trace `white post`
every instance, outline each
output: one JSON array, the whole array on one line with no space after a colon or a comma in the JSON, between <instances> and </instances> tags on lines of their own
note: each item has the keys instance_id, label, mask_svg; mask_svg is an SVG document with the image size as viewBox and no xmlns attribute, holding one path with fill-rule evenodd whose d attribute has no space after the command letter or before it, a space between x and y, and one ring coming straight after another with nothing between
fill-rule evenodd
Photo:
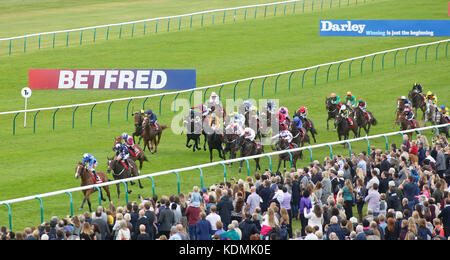
<instances>
[{"instance_id":1,"label":"white post","mask_svg":"<svg viewBox=\"0 0 450 260\"><path fill-rule=\"evenodd\" d=\"M22 97L23 96L25 99L25 104L24 121L24 128L26 128L27 118L27 101L30 96L31 98L32 93L31 89L28 87L26 87L21 90Z\"/></svg>"}]
</instances>

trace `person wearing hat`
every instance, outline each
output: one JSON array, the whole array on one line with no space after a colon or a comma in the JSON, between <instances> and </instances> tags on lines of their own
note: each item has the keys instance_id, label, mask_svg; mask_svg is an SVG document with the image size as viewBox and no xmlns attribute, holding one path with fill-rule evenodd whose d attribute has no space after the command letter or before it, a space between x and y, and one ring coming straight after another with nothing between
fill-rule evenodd
<instances>
[{"instance_id":1,"label":"person wearing hat","mask_svg":"<svg viewBox=\"0 0 450 260\"><path fill-rule=\"evenodd\" d=\"M347 105L347 106L351 107L355 107L356 103L356 97L352 95L353 94L349 91L346 93L345 102Z\"/></svg>"},{"instance_id":2,"label":"person wearing hat","mask_svg":"<svg viewBox=\"0 0 450 260\"><path fill-rule=\"evenodd\" d=\"M414 92L419 94L422 93L423 89L421 85L417 83L414 83L412 90Z\"/></svg>"},{"instance_id":3,"label":"person wearing hat","mask_svg":"<svg viewBox=\"0 0 450 260\"><path fill-rule=\"evenodd\" d=\"M210 96L209 103L211 105L218 105L220 104L220 100L218 95L214 92L212 92Z\"/></svg>"},{"instance_id":4,"label":"person wearing hat","mask_svg":"<svg viewBox=\"0 0 450 260\"><path fill-rule=\"evenodd\" d=\"M441 105L439 109L439 111L441 114L445 119L449 124L450 122L450 117L449 110L445 105Z\"/></svg>"},{"instance_id":5,"label":"person wearing hat","mask_svg":"<svg viewBox=\"0 0 450 260\"><path fill-rule=\"evenodd\" d=\"M436 106L437 102L437 96L433 93L431 92L433 91L428 91L426 95L426 99L427 103L429 103L434 106Z\"/></svg>"},{"instance_id":6,"label":"person wearing hat","mask_svg":"<svg viewBox=\"0 0 450 260\"><path fill-rule=\"evenodd\" d=\"M157 117L155 113L153 113L152 109L150 109L144 112L148 118L150 123L155 129L157 132L159 128L159 126L158 128Z\"/></svg>"}]
</instances>

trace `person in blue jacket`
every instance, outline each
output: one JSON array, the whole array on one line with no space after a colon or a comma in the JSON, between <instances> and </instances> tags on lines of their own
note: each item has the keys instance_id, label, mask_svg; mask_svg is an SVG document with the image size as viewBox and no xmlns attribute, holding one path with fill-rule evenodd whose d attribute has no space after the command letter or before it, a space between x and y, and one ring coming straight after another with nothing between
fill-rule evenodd
<instances>
[{"instance_id":1,"label":"person in blue jacket","mask_svg":"<svg viewBox=\"0 0 450 260\"><path fill-rule=\"evenodd\" d=\"M121 144L115 144L117 145L113 148L116 152L116 160L120 161L122 163L126 170L128 170L127 161L130 155L130 153L128 149L125 145Z\"/></svg>"},{"instance_id":2,"label":"person in blue jacket","mask_svg":"<svg viewBox=\"0 0 450 260\"><path fill-rule=\"evenodd\" d=\"M155 113L153 113L152 109L148 109L150 110L145 111L145 113L147 116L151 125L157 130L158 130L157 117Z\"/></svg>"}]
</instances>

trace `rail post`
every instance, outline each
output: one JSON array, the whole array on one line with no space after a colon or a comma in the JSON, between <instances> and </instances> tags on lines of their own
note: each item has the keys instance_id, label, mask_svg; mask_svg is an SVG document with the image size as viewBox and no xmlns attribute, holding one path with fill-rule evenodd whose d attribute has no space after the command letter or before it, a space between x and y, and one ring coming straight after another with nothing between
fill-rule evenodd
<instances>
[{"instance_id":1,"label":"rail post","mask_svg":"<svg viewBox=\"0 0 450 260\"><path fill-rule=\"evenodd\" d=\"M44 221L44 216L43 216L44 214L43 203L41 198L37 196L34 198L37 199L39 201L40 205L40 209L41 219L40 223L43 223Z\"/></svg>"},{"instance_id":2,"label":"rail post","mask_svg":"<svg viewBox=\"0 0 450 260\"><path fill-rule=\"evenodd\" d=\"M108 124L110 124L110 113L111 107L114 102L115 101L111 101L108 107Z\"/></svg>"},{"instance_id":3,"label":"rail post","mask_svg":"<svg viewBox=\"0 0 450 260\"><path fill-rule=\"evenodd\" d=\"M264 88L265 82L267 78L268 77L265 77L262 83L261 96L264 96Z\"/></svg>"},{"instance_id":4,"label":"rail post","mask_svg":"<svg viewBox=\"0 0 450 260\"><path fill-rule=\"evenodd\" d=\"M129 106L133 99L130 99L127 104L126 115L126 121L128 121L129 117Z\"/></svg>"},{"instance_id":5,"label":"rail post","mask_svg":"<svg viewBox=\"0 0 450 260\"><path fill-rule=\"evenodd\" d=\"M224 172L224 181L226 184L227 178L226 167L224 163L220 163L218 164L222 165Z\"/></svg>"},{"instance_id":6,"label":"rail post","mask_svg":"<svg viewBox=\"0 0 450 260\"><path fill-rule=\"evenodd\" d=\"M126 182L122 181L119 182L123 184L125 188L125 192L126 204L128 204L128 187Z\"/></svg>"},{"instance_id":7,"label":"rail post","mask_svg":"<svg viewBox=\"0 0 450 260\"><path fill-rule=\"evenodd\" d=\"M148 176L146 177L152 181L152 192L154 196L155 194L155 185L154 178L152 176Z\"/></svg>"},{"instance_id":8,"label":"rail post","mask_svg":"<svg viewBox=\"0 0 450 260\"><path fill-rule=\"evenodd\" d=\"M177 179L177 186L178 194L180 194L180 181L178 172L174 171L171 172L174 173L176 175Z\"/></svg>"},{"instance_id":9,"label":"rail post","mask_svg":"<svg viewBox=\"0 0 450 260\"><path fill-rule=\"evenodd\" d=\"M270 155L266 155L266 156L269 160L269 168L272 172L272 163L271 156Z\"/></svg>"},{"instance_id":10,"label":"rail post","mask_svg":"<svg viewBox=\"0 0 450 260\"><path fill-rule=\"evenodd\" d=\"M40 110L39 110L35 113L33 121L33 133L37 132L36 131L36 120L38 113L39 115Z\"/></svg>"},{"instance_id":11,"label":"rail post","mask_svg":"<svg viewBox=\"0 0 450 260\"><path fill-rule=\"evenodd\" d=\"M16 113L13 119L13 136L15 136L15 123L17 116L21 113Z\"/></svg>"},{"instance_id":12,"label":"rail post","mask_svg":"<svg viewBox=\"0 0 450 260\"><path fill-rule=\"evenodd\" d=\"M320 67L321 66L318 66L315 72L314 85L316 85L317 79L317 74Z\"/></svg>"},{"instance_id":13,"label":"rail post","mask_svg":"<svg viewBox=\"0 0 450 260\"><path fill-rule=\"evenodd\" d=\"M162 101L165 96L166 95L162 95L160 99L159 106L159 116L161 116L162 110Z\"/></svg>"},{"instance_id":14,"label":"rail post","mask_svg":"<svg viewBox=\"0 0 450 260\"><path fill-rule=\"evenodd\" d=\"M326 81L328 84L329 78L329 73L331 68L333 64L330 64L327 71L327 76Z\"/></svg>"},{"instance_id":15,"label":"rail post","mask_svg":"<svg viewBox=\"0 0 450 260\"><path fill-rule=\"evenodd\" d=\"M9 204L7 203L2 203L2 205L4 205L8 208L9 222L9 229L12 230L12 219L11 208Z\"/></svg>"},{"instance_id":16,"label":"rail post","mask_svg":"<svg viewBox=\"0 0 450 260\"><path fill-rule=\"evenodd\" d=\"M301 85L303 89L304 84L304 80L306 72L310 69L306 69L303 73L302 78L302 84Z\"/></svg>"},{"instance_id":17,"label":"rail post","mask_svg":"<svg viewBox=\"0 0 450 260\"><path fill-rule=\"evenodd\" d=\"M277 84L278 80L281 75L282 74L278 74L277 78L276 76L275 85L275 95L277 92Z\"/></svg>"},{"instance_id":18,"label":"rail post","mask_svg":"<svg viewBox=\"0 0 450 260\"><path fill-rule=\"evenodd\" d=\"M74 110L73 109L73 114L72 127L74 130L75 124L75 113L77 110L79 106L76 106Z\"/></svg>"},{"instance_id":19,"label":"rail post","mask_svg":"<svg viewBox=\"0 0 450 260\"><path fill-rule=\"evenodd\" d=\"M59 108L58 108L54 111L53 116L53 128L52 128L54 132L55 128L55 116L56 114L59 110Z\"/></svg>"},{"instance_id":20,"label":"rail post","mask_svg":"<svg viewBox=\"0 0 450 260\"><path fill-rule=\"evenodd\" d=\"M97 104L94 104L91 109L90 114L90 124L92 128L93 122L93 111Z\"/></svg>"},{"instance_id":21,"label":"rail post","mask_svg":"<svg viewBox=\"0 0 450 260\"><path fill-rule=\"evenodd\" d=\"M68 192L64 192L69 195L70 205L70 216L73 216L73 198L71 193L67 191Z\"/></svg>"},{"instance_id":22,"label":"rail post","mask_svg":"<svg viewBox=\"0 0 450 260\"><path fill-rule=\"evenodd\" d=\"M252 78L249 84L248 93L248 98L250 98L251 94L251 86L253 82L253 80Z\"/></svg>"},{"instance_id":23,"label":"rail post","mask_svg":"<svg viewBox=\"0 0 450 260\"><path fill-rule=\"evenodd\" d=\"M196 168L200 171L201 184L201 188L202 190L204 186L203 171L200 167L199 167Z\"/></svg>"}]
</instances>

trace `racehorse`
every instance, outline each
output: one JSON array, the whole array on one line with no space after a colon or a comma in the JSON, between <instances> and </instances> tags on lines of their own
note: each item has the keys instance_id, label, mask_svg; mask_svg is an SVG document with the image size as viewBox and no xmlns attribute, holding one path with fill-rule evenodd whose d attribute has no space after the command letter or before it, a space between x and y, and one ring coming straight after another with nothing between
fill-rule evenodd
<instances>
[{"instance_id":1,"label":"racehorse","mask_svg":"<svg viewBox=\"0 0 450 260\"><path fill-rule=\"evenodd\" d=\"M144 152L146 147L148 147L151 153L156 153L157 151L157 147L160 142L161 137L163 130L167 129L169 127L165 125L160 126L158 130L156 130L154 126L150 124L149 120L146 116L143 121L143 125L144 131L143 129L144 147ZM154 150L152 149L155 148Z\"/></svg>"},{"instance_id":2,"label":"racehorse","mask_svg":"<svg viewBox=\"0 0 450 260\"><path fill-rule=\"evenodd\" d=\"M325 103L326 105L326 109L328 113L327 124L327 130L329 130L329 120L332 119L336 119L337 114L338 116L339 110L338 105L332 103L330 99L328 98L327 97ZM336 128L336 122L335 124L335 130Z\"/></svg>"},{"instance_id":3,"label":"racehorse","mask_svg":"<svg viewBox=\"0 0 450 260\"><path fill-rule=\"evenodd\" d=\"M403 113L398 113L395 123L395 124L400 125L400 127L401 131L418 128L420 126L417 120L415 119L413 119L414 126L412 125L410 121L406 119L406 117L405 113L401 112ZM412 137L412 132L407 133L408 136L410 141Z\"/></svg>"},{"instance_id":4,"label":"racehorse","mask_svg":"<svg viewBox=\"0 0 450 260\"><path fill-rule=\"evenodd\" d=\"M338 136L340 141L341 141L343 137L345 141L346 140L349 139L349 134L351 130L354 134L355 139L358 135L357 130L358 128L358 124L354 118L352 118L353 124L353 126L350 126L348 120L344 117L339 114L337 115L336 116L336 123ZM345 143L344 146L345 148Z\"/></svg>"},{"instance_id":5,"label":"racehorse","mask_svg":"<svg viewBox=\"0 0 450 260\"><path fill-rule=\"evenodd\" d=\"M136 152L135 150L135 155L132 154L130 149L130 157L134 162L139 161L140 163L139 171L140 170L142 170L143 164L144 161L148 161L147 157L145 156L144 152L141 147L137 144L134 145ZM121 143L121 139L117 138L115 138L113 147L115 147L116 144L120 144Z\"/></svg>"},{"instance_id":6,"label":"racehorse","mask_svg":"<svg viewBox=\"0 0 450 260\"><path fill-rule=\"evenodd\" d=\"M368 112L364 112L359 106L355 108L355 117L358 127L358 137L362 136L361 135L361 130L363 127L367 135L368 135L370 130L371 125L377 125L377 121L371 112L367 111Z\"/></svg>"},{"instance_id":7,"label":"racehorse","mask_svg":"<svg viewBox=\"0 0 450 260\"><path fill-rule=\"evenodd\" d=\"M143 126L142 126L144 118L144 114L139 112L136 112L132 114L134 117L135 132L132 135L134 143L136 143L135 140L135 136L139 136L139 139L138 144L140 144L142 137L143 130Z\"/></svg>"},{"instance_id":8,"label":"racehorse","mask_svg":"<svg viewBox=\"0 0 450 260\"><path fill-rule=\"evenodd\" d=\"M81 186L95 185L94 177L93 176L85 166L80 162L78 162L75 173L75 179L77 179L81 176ZM88 201L89 211L92 212L90 199L89 198L91 193L93 193L97 191L97 190L93 188L94 189L83 190L84 198L80 208L80 212L82 210L85 202ZM98 177L100 177L101 181L104 183L109 181L108 178L105 173L97 171L96 173ZM111 202L109 187L107 186L103 186L102 188L104 189L107 194L109 201ZM106 202L106 199L104 199L102 194L100 194L102 200Z\"/></svg>"},{"instance_id":9,"label":"racehorse","mask_svg":"<svg viewBox=\"0 0 450 260\"><path fill-rule=\"evenodd\" d=\"M264 151L263 147L260 143L252 142L249 140L245 138L240 138L240 145L239 143L240 149L240 156L243 157L251 156L260 154L264 153ZM256 166L256 171L261 169L259 162L259 158L255 158ZM240 163L239 173L241 173L242 166L243 164L243 159Z\"/></svg>"},{"instance_id":10,"label":"racehorse","mask_svg":"<svg viewBox=\"0 0 450 260\"><path fill-rule=\"evenodd\" d=\"M201 121L197 121L197 120L192 118L188 115L185 119L183 123L187 130L187 136L186 147L189 148L193 147L193 153L197 150L201 150L201 148L199 148L200 138L201 135L203 131ZM189 144L192 139L194 141L194 145Z\"/></svg>"},{"instance_id":11,"label":"racehorse","mask_svg":"<svg viewBox=\"0 0 450 260\"><path fill-rule=\"evenodd\" d=\"M135 162L131 160L128 160L128 169L125 169L124 165L119 161L114 158L107 158L108 162L107 163L108 168L107 172L112 174L115 180L122 179L139 176L140 172L137 168L137 166ZM116 184L117 188L118 198L120 198L120 184ZM144 188L142 185L140 180L138 180L139 184L139 186L142 190ZM133 191L130 189L128 189L128 193L130 193ZM132 185L134 185L134 182L131 182Z\"/></svg>"},{"instance_id":12,"label":"racehorse","mask_svg":"<svg viewBox=\"0 0 450 260\"><path fill-rule=\"evenodd\" d=\"M216 129L208 124L205 125L206 122L204 122L203 126L206 135L206 139L207 141L210 154L210 162L212 162L213 158L213 150L218 150L219 156L220 158L225 159L225 157L222 145L224 139L224 135L223 133L220 129ZM209 121L209 116L207 116L204 121Z\"/></svg>"},{"instance_id":13,"label":"racehorse","mask_svg":"<svg viewBox=\"0 0 450 260\"><path fill-rule=\"evenodd\" d=\"M431 122L432 125L437 124L440 120L440 114L437 108L431 104L430 103L426 103L426 109L424 113L424 117L425 123L424 121L424 126L426 126L427 122Z\"/></svg>"},{"instance_id":14,"label":"racehorse","mask_svg":"<svg viewBox=\"0 0 450 260\"><path fill-rule=\"evenodd\" d=\"M280 138L279 138L276 145L276 150L279 151L293 149L298 148L298 144L294 143L289 144L286 139ZM284 153L279 155L278 165L277 169L277 173L279 171L281 164L282 160L284 164L284 169L286 169L286 161L291 161L291 157L288 153ZM297 160L302 158L302 154L300 150L296 152L291 152L292 158L292 166L295 170L296 168L296 164Z\"/></svg>"},{"instance_id":15,"label":"racehorse","mask_svg":"<svg viewBox=\"0 0 450 260\"><path fill-rule=\"evenodd\" d=\"M315 136L318 133L314 126L314 123L308 118L301 117L297 111L294 115L295 118L296 116L300 118L302 122L303 127L306 131L311 133L312 137L313 137L314 143L317 143Z\"/></svg>"},{"instance_id":16,"label":"racehorse","mask_svg":"<svg viewBox=\"0 0 450 260\"><path fill-rule=\"evenodd\" d=\"M224 141L225 147L223 151L224 153L224 157L226 157L226 153L229 152L230 154L229 159L235 159L237 154L237 152L239 149L239 145L238 143L240 138L237 134L231 133L225 133L224 137ZM232 165L232 163L230 163L230 168Z\"/></svg>"},{"instance_id":17,"label":"racehorse","mask_svg":"<svg viewBox=\"0 0 450 260\"><path fill-rule=\"evenodd\" d=\"M302 137L301 131L294 125L296 124L291 123L289 131L292 133L293 137L292 142L297 144L299 147L303 147L305 143L311 144L310 143L310 138L305 129L303 128L302 127L304 134Z\"/></svg>"},{"instance_id":18,"label":"racehorse","mask_svg":"<svg viewBox=\"0 0 450 260\"><path fill-rule=\"evenodd\" d=\"M447 127L443 127L439 128L439 132L441 133L445 133L447 138L449 138L450 137L449 134L449 130L450 126L445 126ZM447 121L443 115L439 112L438 111L439 117L439 122L438 120L437 124L447 124L450 122L447 122Z\"/></svg>"},{"instance_id":19,"label":"racehorse","mask_svg":"<svg viewBox=\"0 0 450 260\"><path fill-rule=\"evenodd\" d=\"M415 115L417 115L417 111L419 107L422 110L423 114L423 119L425 119L425 111L428 109L427 106L425 98L422 94L410 90L408 95L408 99L412 102L412 106L415 110Z\"/></svg>"}]
</instances>

